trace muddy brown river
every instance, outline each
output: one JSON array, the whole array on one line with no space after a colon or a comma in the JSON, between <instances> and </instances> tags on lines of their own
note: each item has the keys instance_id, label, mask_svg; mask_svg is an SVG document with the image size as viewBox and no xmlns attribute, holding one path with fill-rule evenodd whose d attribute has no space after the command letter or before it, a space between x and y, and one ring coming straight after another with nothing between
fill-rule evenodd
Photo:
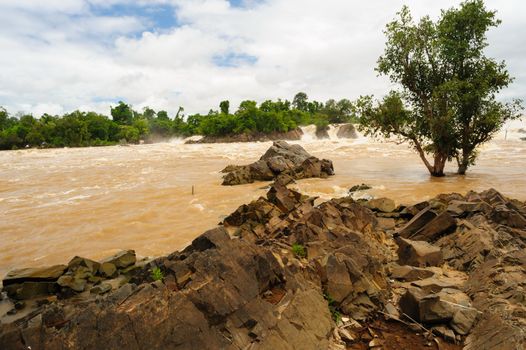
<instances>
[{"instance_id":1,"label":"muddy brown river","mask_svg":"<svg viewBox=\"0 0 526 350\"><path fill-rule=\"evenodd\" d=\"M140 256L160 255L182 248L198 235L216 224L240 205L265 194L264 183L227 187L221 186L220 170L229 164L254 162L269 147L270 143L187 145L178 140L148 145L68 149L0 151L0 276L13 268L63 263L76 255L99 259L125 248L135 249ZM426 199L443 192L466 192L472 189L478 191L493 187L511 197L526 201L526 142L519 139L526 136L515 130L506 135L502 133L482 148L478 162L465 177L452 175L442 178L431 178L415 153L405 145L373 141L362 137L351 140L341 139L315 140L308 127L304 139L298 143L315 156L333 159L336 175L328 179L300 180L296 186L305 193L325 199L344 195L353 184L366 183L374 186L366 195L391 197L399 203L409 204ZM455 165L450 163L446 171L455 172Z\"/></svg>"}]
</instances>

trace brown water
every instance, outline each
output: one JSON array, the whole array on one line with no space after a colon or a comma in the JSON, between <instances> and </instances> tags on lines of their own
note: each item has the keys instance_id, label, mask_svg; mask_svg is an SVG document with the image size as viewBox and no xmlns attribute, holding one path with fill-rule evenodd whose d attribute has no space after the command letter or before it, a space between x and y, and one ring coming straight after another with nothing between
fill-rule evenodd
<instances>
[{"instance_id":1,"label":"brown water","mask_svg":"<svg viewBox=\"0 0 526 350\"><path fill-rule=\"evenodd\" d=\"M262 183L231 187L220 186L221 174L217 172L230 163L246 163L254 161L269 147L270 143L195 145L185 145L179 142L137 146L42 150L0 151L0 276L13 268L66 262L76 254L98 260L124 248L135 249L139 255L147 256L163 254L182 248L199 234L212 227L239 206L265 194ZM464 177L453 176L437 179L430 178L417 156L407 146L390 143L377 143L363 138L356 140L307 140L300 142L311 154L333 160L337 175L328 179L301 180L296 187L304 192L326 198L344 195L350 186L363 182L374 186L367 194L392 197L400 203L412 203L426 199L443 192L466 192L471 189L478 191L493 187L511 197L526 200L526 143L516 137L503 140L503 135L483 148L477 165ZM449 170L454 171L454 166L450 165ZM190 193L195 185L195 194Z\"/></svg>"}]
</instances>

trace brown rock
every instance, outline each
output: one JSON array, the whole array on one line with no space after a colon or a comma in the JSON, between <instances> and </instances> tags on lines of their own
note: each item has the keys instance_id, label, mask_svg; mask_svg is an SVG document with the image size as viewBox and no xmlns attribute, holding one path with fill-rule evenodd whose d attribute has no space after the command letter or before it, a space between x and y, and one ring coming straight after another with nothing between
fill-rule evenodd
<instances>
[{"instance_id":1,"label":"brown rock","mask_svg":"<svg viewBox=\"0 0 526 350\"><path fill-rule=\"evenodd\" d=\"M435 273L430 270L406 265L402 266L396 265L392 270L391 274L391 278L400 280L408 282L426 279L433 276Z\"/></svg>"},{"instance_id":2,"label":"brown rock","mask_svg":"<svg viewBox=\"0 0 526 350\"><path fill-rule=\"evenodd\" d=\"M135 264L136 260L135 250L125 250L115 254L115 255L104 260L102 263L108 262L114 264L118 269L122 269L134 264Z\"/></svg>"},{"instance_id":3,"label":"brown rock","mask_svg":"<svg viewBox=\"0 0 526 350\"><path fill-rule=\"evenodd\" d=\"M364 206L375 211L378 211L386 213L392 212L394 211L396 207L395 203L392 199L386 198L379 198L375 199L372 199L368 201L363 203Z\"/></svg>"},{"instance_id":4,"label":"brown rock","mask_svg":"<svg viewBox=\"0 0 526 350\"><path fill-rule=\"evenodd\" d=\"M415 234L423 227L437 216L437 215L430 206L422 210L417 214L403 227L399 230L397 232L401 237L408 238Z\"/></svg>"},{"instance_id":5,"label":"brown rock","mask_svg":"<svg viewBox=\"0 0 526 350\"><path fill-rule=\"evenodd\" d=\"M408 265L421 267L430 266L440 266L443 262L443 257L440 248L423 241L413 241L408 239L400 238L396 240L399 246L398 250L399 264L404 265Z\"/></svg>"},{"instance_id":6,"label":"brown rock","mask_svg":"<svg viewBox=\"0 0 526 350\"><path fill-rule=\"evenodd\" d=\"M241 166L229 166L222 171L227 173L223 178L223 185L235 185L247 183L251 183L255 181L268 181L283 175L288 175L285 182L290 182L291 179L298 179L316 177L326 177L334 174L333 163L329 160L321 160L308 154L300 145L291 145L283 141L275 141L273 144L259 160L249 165Z\"/></svg>"},{"instance_id":7,"label":"brown rock","mask_svg":"<svg viewBox=\"0 0 526 350\"><path fill-rule=\"evenodd\" d=\"M66 270L67 266L63 265L54 265L54 266L39 268L30 268L18 269L10 271L2 281L4 287L13 284L19 284L25 282L45 282L56 281Z\"/></svg>"},{"instance_id":8,"label":"brown rock","mask_svg":"<svg viewBox=\"0 0 526 350\"><path fill-rule=\"evenodd\" d=\"M426 295L424 291L419 288L415 287L409 287L399 301L399 306L403 316L404 314L408 316L412 319L416 321L420 321L420 305L419 307L420 302Z\"/></svg>"},{"instance_id":9,"label":"brown rock","mask_svg":"<svg viewBox=\"0 0 526 350\"><path fill-rule=\"evenodd\" d=\"M433 219L429 222L423 227L415 233L408 237L414 240L434 241L441 235L451 232L456 226L456 222L454 218L446 211L440 214Z\"/></svg>"}]
</instances>

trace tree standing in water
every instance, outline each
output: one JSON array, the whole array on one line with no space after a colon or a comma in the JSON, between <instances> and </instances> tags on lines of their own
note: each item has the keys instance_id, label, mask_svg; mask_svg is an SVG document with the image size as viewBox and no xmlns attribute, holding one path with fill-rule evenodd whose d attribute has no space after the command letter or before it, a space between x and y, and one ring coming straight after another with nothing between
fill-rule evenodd
<instances>
[{"instance_id":1,"label":"tree standing in water","mask_svg":"<svg viewBox=\"0 0 526 350\"><path fill-rule=\"evenodd\" d=\"M486 32L492 27L498 26L501 21L495 18L496 11L487 11L482 0L469 0L462 3L460 7L442 11L440 18L434 23L427 15L415 24L407 7L403 7L395 20L387 25L385 32L387 40L384 54L379 58L376 70L382 75L388 76L392 82L401 85L401 91L392 91L381 101L374 103L370 96L360 98L356 105L361 115L360 122L362 130L371 135L396 136L402 141L407 141L414 147L432 176L443 176L446 161L456 159L458 164L458 173L464 175L468 167L474 163L477 153L477 147L491 139L507 120L518 118L521 107L521 100L515 100L509 103L501 103L496 100L496 94L512 82L504 63L485 56L484 50L487 46ZM427 159L430 154L433 161Z\"/></svg>"}]
</instances>

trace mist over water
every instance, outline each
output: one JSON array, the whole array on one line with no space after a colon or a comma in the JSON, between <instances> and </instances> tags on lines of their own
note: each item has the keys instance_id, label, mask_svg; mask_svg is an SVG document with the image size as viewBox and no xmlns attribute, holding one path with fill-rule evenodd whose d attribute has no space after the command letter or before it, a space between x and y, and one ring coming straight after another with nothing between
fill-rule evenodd
<instances>
[{"instance_id":1,"label":"mist over water","mask_svg":"<svg viewBox=\"0 0 526 350\"><path fill-rule=\"evenodd\" d=\"M169 142L145 145L66 149L28 150L0 152L0 276L13 268L64 263L77 254L97 260L122 249L135 249L139 255L146 256L165 254L181 248L202 232L213 227L239 206L265 194L267 182L230 187L221 186L220 170L229 164L245 164L258 159L272 143L195 144L185 145L183 139ZM316 140L314 127L305 127L303 140L297 142L313 155L334 160L336 175L327 179L310 179L298 181L295 187L305 193L325 199L346 195L349 188L355 184L366 183L374 187L363 195L390 197L405 205L428 199L439 193L477 191L493 187L510 197L526 201L526 141L519 140L526 135L518 131L524 125L515 123L497 135L494 140L482 147L478 162L465 177L453 175L442 178L431 178L418 157L407 145L375 141L362 137L355 139L338 139L334 125L328 130L329 139ZM448 164L446 171L455 173L456 164Z\"/></svg>"}]
</instances>

